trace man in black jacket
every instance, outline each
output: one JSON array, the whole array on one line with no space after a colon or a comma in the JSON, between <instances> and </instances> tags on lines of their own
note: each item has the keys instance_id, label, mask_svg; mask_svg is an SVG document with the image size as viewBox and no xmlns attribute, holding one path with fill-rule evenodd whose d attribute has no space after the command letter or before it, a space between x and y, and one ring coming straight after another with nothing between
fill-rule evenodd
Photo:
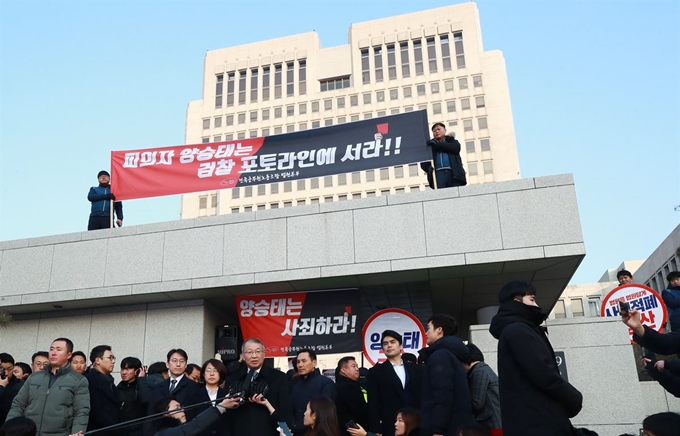
<instances>
[{"instance_id":1,"label":"man in black jacket","mask_svg":"<svg viewBox=\"0 0 680 436\"><path fill-rule=\"evenodd\" d=\"M458 427L475 423L472 412L470 395L466 372L462 362L468 360L469 352L464 343L454 335L457 331L457 322L454 317L444 314L434 314L427 322L426 340L429 347L420 350L420 356L425 362L423 377L421 408L421 436L456 436Z\"/></svg>"},{"instance_id":2,"label":"man in black jacket","mask_svg":"<svg viewBox=\"0 0 680 436\"><path fill-rule=\"evenodd\" d=\"M0 423L4 422L11 408L12 402L15 396L16 396L23 384L23 380L16 378L13 373L15 362L14 358L9 353L0 353Z\"/></svg>"},{"instance_id":3,"label":"man in black jacket","mask_svg":"<svg viewBox=\"0 0 680 436\"><path fill-rule=\"evenodd\" d=\"M335 384L328 378L322 375L316 367L317 363L317 356L315 352L309 349L304 349L299 351L296 357L296 362L299 375L293 385L291 391L292 410L294 422L294 428L292 429L294 434L304 434L306 430L303 418L308 403L311 398L323 396L327 397L335 401L337 394Z\"/></svg>"},{"instance_id":4,"label":"man in black jacket","mask_svg":"<svg viewBox=\"0 0 680 436\"><path fill-rule=\"evenodd\" d=\"M225 387L233 392L245 392L246 397L245 402L236 410L227 412L225 416L230 430L229 434L234 436L247 435L276 436L280 433L276 430L280 420L292 425L293 420L288 382L285 374L277 369L264 367L265 347L262 341L256 338L250 338L243 343L241 355L246 365L227 379ZM274 411L269 410L267 403L261 400L263 396Z\"/></svg>"},{"instance_id":5,"label":"man in black jacket","mask_svg":"<svg viewBox=\"0 0 680 436\"><path fill-rule=\"evenodd\" d=\"M121 404L121 418L122 422L130 421L136 419L146 416L150 394L151 394L151 387L145 379L145 372L141 362L138 358L132 357L125 357L120 364L121 381L117 386L117 390ZM143 432L141 423L135 426L125 427L125 432L130 436L142 436Z\"/></svg>"},{"instance_id":6,"label":"man in black jacket","mask_svg":"<svg viewBox=\"0 0 680 436\"><path fill-rule=\"evenodd\" d=\"M547 317L536 303L535 298L536 290L530 283L514 281L503 286L499 293L500 308L496 316L491 320L490 332L498 341L498 371L502 422L504 436L572 436L575 432L569 420L578 414L582 406L582 394L560 376L553 349L546 335L546 329L540 326Z\"/></svg>"},{"instance_id":7,"label":"man in black jacket","mask_svg":"<svg viewBox=\"0 0 680 436\"><path fill-rule=\"evenodd\" d=\"M90 405L91 405L87 430L90 431L106 427L121 423L120 410L120 403L112 374L115 363L115 357L112 352L111 347L107 345L98 345L92 349L90 354L91 368L85 375L88 381L90 396ZM121 434L114 430L103 433L110 436Z\"/></svg>"},{"instance_id":8,"label":"man in black jacket","mask_svg":"<svg viewBox=\"0 0 680 436\"><path fill-rule=\"evenodd\" d=\"M464 186L467 184L466 175L460 154L461 149L461 145L455 138L455 134L446 135L446 129L443 123L439 122L432 125L433 139L428 140L427 145L431 147L434 164L434 169L429 161L421 163L421 168L427 173L429 185L433 190L435 187L433 181L433 172L436 179L436 189L460 186Z\"/></svg>"},{"instance_id":9,"label":"man in black jacket","mask_svg":"<svg viewBox=\"0 0 680 436\"><path fill-rule=\"evenodd\" d=\"M369 412L370 428L373 433L385 436L394 436L396 415L398 411L406 407L416 409L420 409L420 402L422 378L422 367L402 359L403 346L401 333L391 330L385 330L381 336L381 342L386 361L375 366L369 370L368 381Z\"/></svg>"},{"instance_id":10,"label":"man in black jacket","mask_svg":"<svg viewBox=\"0 0 680 436\"><path fill-rule=\"evenodd\" d=\"M369 421L367 399L367 391L359 384L359 366L353 356L345 356L339 360L335 373L337 394L336 403L337 416L341 434L345 435L349 435L346 429L346 425L349 421L353 421L365 428L369 428Z\"/></svg>"}]
</instances>

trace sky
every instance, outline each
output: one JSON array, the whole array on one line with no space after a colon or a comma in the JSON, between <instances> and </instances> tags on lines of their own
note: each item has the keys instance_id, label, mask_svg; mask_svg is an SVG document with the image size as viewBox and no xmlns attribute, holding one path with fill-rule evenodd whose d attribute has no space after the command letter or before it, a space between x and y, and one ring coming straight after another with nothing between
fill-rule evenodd
<instances>
[{"instance_id":1,"label":"sky","mask_svg":"<svg viewBox=\"0 0 680 436\"><path fill-rule=\"evenodd\" d=\"M337 3L308 0L251 0L247 2L195 0L130 0L72 1L0 0L0 241L82 231L86 229L90 206L86 196L100 169L109 169L110 151L183 144L187 103L201 98L204 55L206 51L311 31L318 32L323 48L346 44L350 24L458 3L439 0L347 0ZM680 2L673 0L642 1L602 0L562 1L479 0L478 5L485 50L502 50L506 61L522 178L573 172L587 255L570 283L596 282L607 268L616 268L623 260L646 259L680 221L680 169ZM180 219L180 195L125 202L125 226Z\"/></svg>"}]
</instances>

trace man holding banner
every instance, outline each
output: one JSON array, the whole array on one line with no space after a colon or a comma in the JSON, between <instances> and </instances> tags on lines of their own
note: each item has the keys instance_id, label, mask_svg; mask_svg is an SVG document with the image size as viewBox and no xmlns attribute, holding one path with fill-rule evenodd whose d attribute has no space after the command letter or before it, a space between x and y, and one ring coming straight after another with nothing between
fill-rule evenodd
<instances>
[{"instance_id":1,"label":"man holding banner","mask_svg":"<svg viewBox=\"0 0 680 436\"><path fill-rule=\"evenodd\" d=\"M110 182L110 176L107 171L103 170L98 173L99 186L91 187L87 197L91 204L91 212L88 224L88 231L93 230L104 229L113 227L111 223L111 204L113 203L116 216L116 223L118 227L122 227L123 214L122 201L115 202L115 197L111 191Z\"/></svg>"},{"instance_id":2,"label":"man holding banner","mask_svg":"<svg viewBox=\"0 0 680 436\"><path fill-rule=\"evenodd\" d=\"M432 155L434 162L434 170L436 178L436 189L460 186L464 186L467 184L466 175L460 155L461 145L455 138L454 133L447 135L445 125L439 121L432 126L433 139L431 139L426 143L432 150ZM423 169L428 172L428 180L432 188L434 188L431 178L432 167L426 163Z\"/></svg>"}]
</instances>

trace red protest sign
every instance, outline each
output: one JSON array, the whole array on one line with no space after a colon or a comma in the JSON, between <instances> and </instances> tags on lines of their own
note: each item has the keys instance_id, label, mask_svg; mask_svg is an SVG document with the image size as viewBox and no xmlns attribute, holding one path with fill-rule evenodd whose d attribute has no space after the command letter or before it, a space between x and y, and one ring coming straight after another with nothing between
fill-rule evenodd
<instances>
[{"instance_id":1,"label":"red protest sign","mask_svg":"<svg viewBox=\"0 0 680 436\"><path fill-rule=\"evenodd\" d=\"M602 303L601 308L601 316L604 317L620 316L618 303L621 301L628 304L630 309L634 309L640 312L642 324L648 326L657 331L662 332L667 319L667 309L661 297L652 289L646 286L638 284L627 284L615 288L607 294ZM633 333L629 328L630 341L633 342Z\"/></svg>"}]
</instances>

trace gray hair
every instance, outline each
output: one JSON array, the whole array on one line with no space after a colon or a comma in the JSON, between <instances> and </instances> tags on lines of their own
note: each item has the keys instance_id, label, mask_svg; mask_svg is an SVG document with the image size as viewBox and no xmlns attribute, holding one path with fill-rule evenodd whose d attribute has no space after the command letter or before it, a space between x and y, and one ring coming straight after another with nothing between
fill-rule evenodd
<instances>
[{"instance_id":1,"label":"gray hair","mask_svg":"<svg viewBox=\"0 0 680 436\"><path fill-rule=\"evenodd\" d=\"M263 342L258 338L252 337L253 338L249 338L244 341L241 348L241 352L243 353L245 349L245 346L250 342L258 344L261 346L263 351L265 350L265 346Z\"/></svg>"}]
</instances>

